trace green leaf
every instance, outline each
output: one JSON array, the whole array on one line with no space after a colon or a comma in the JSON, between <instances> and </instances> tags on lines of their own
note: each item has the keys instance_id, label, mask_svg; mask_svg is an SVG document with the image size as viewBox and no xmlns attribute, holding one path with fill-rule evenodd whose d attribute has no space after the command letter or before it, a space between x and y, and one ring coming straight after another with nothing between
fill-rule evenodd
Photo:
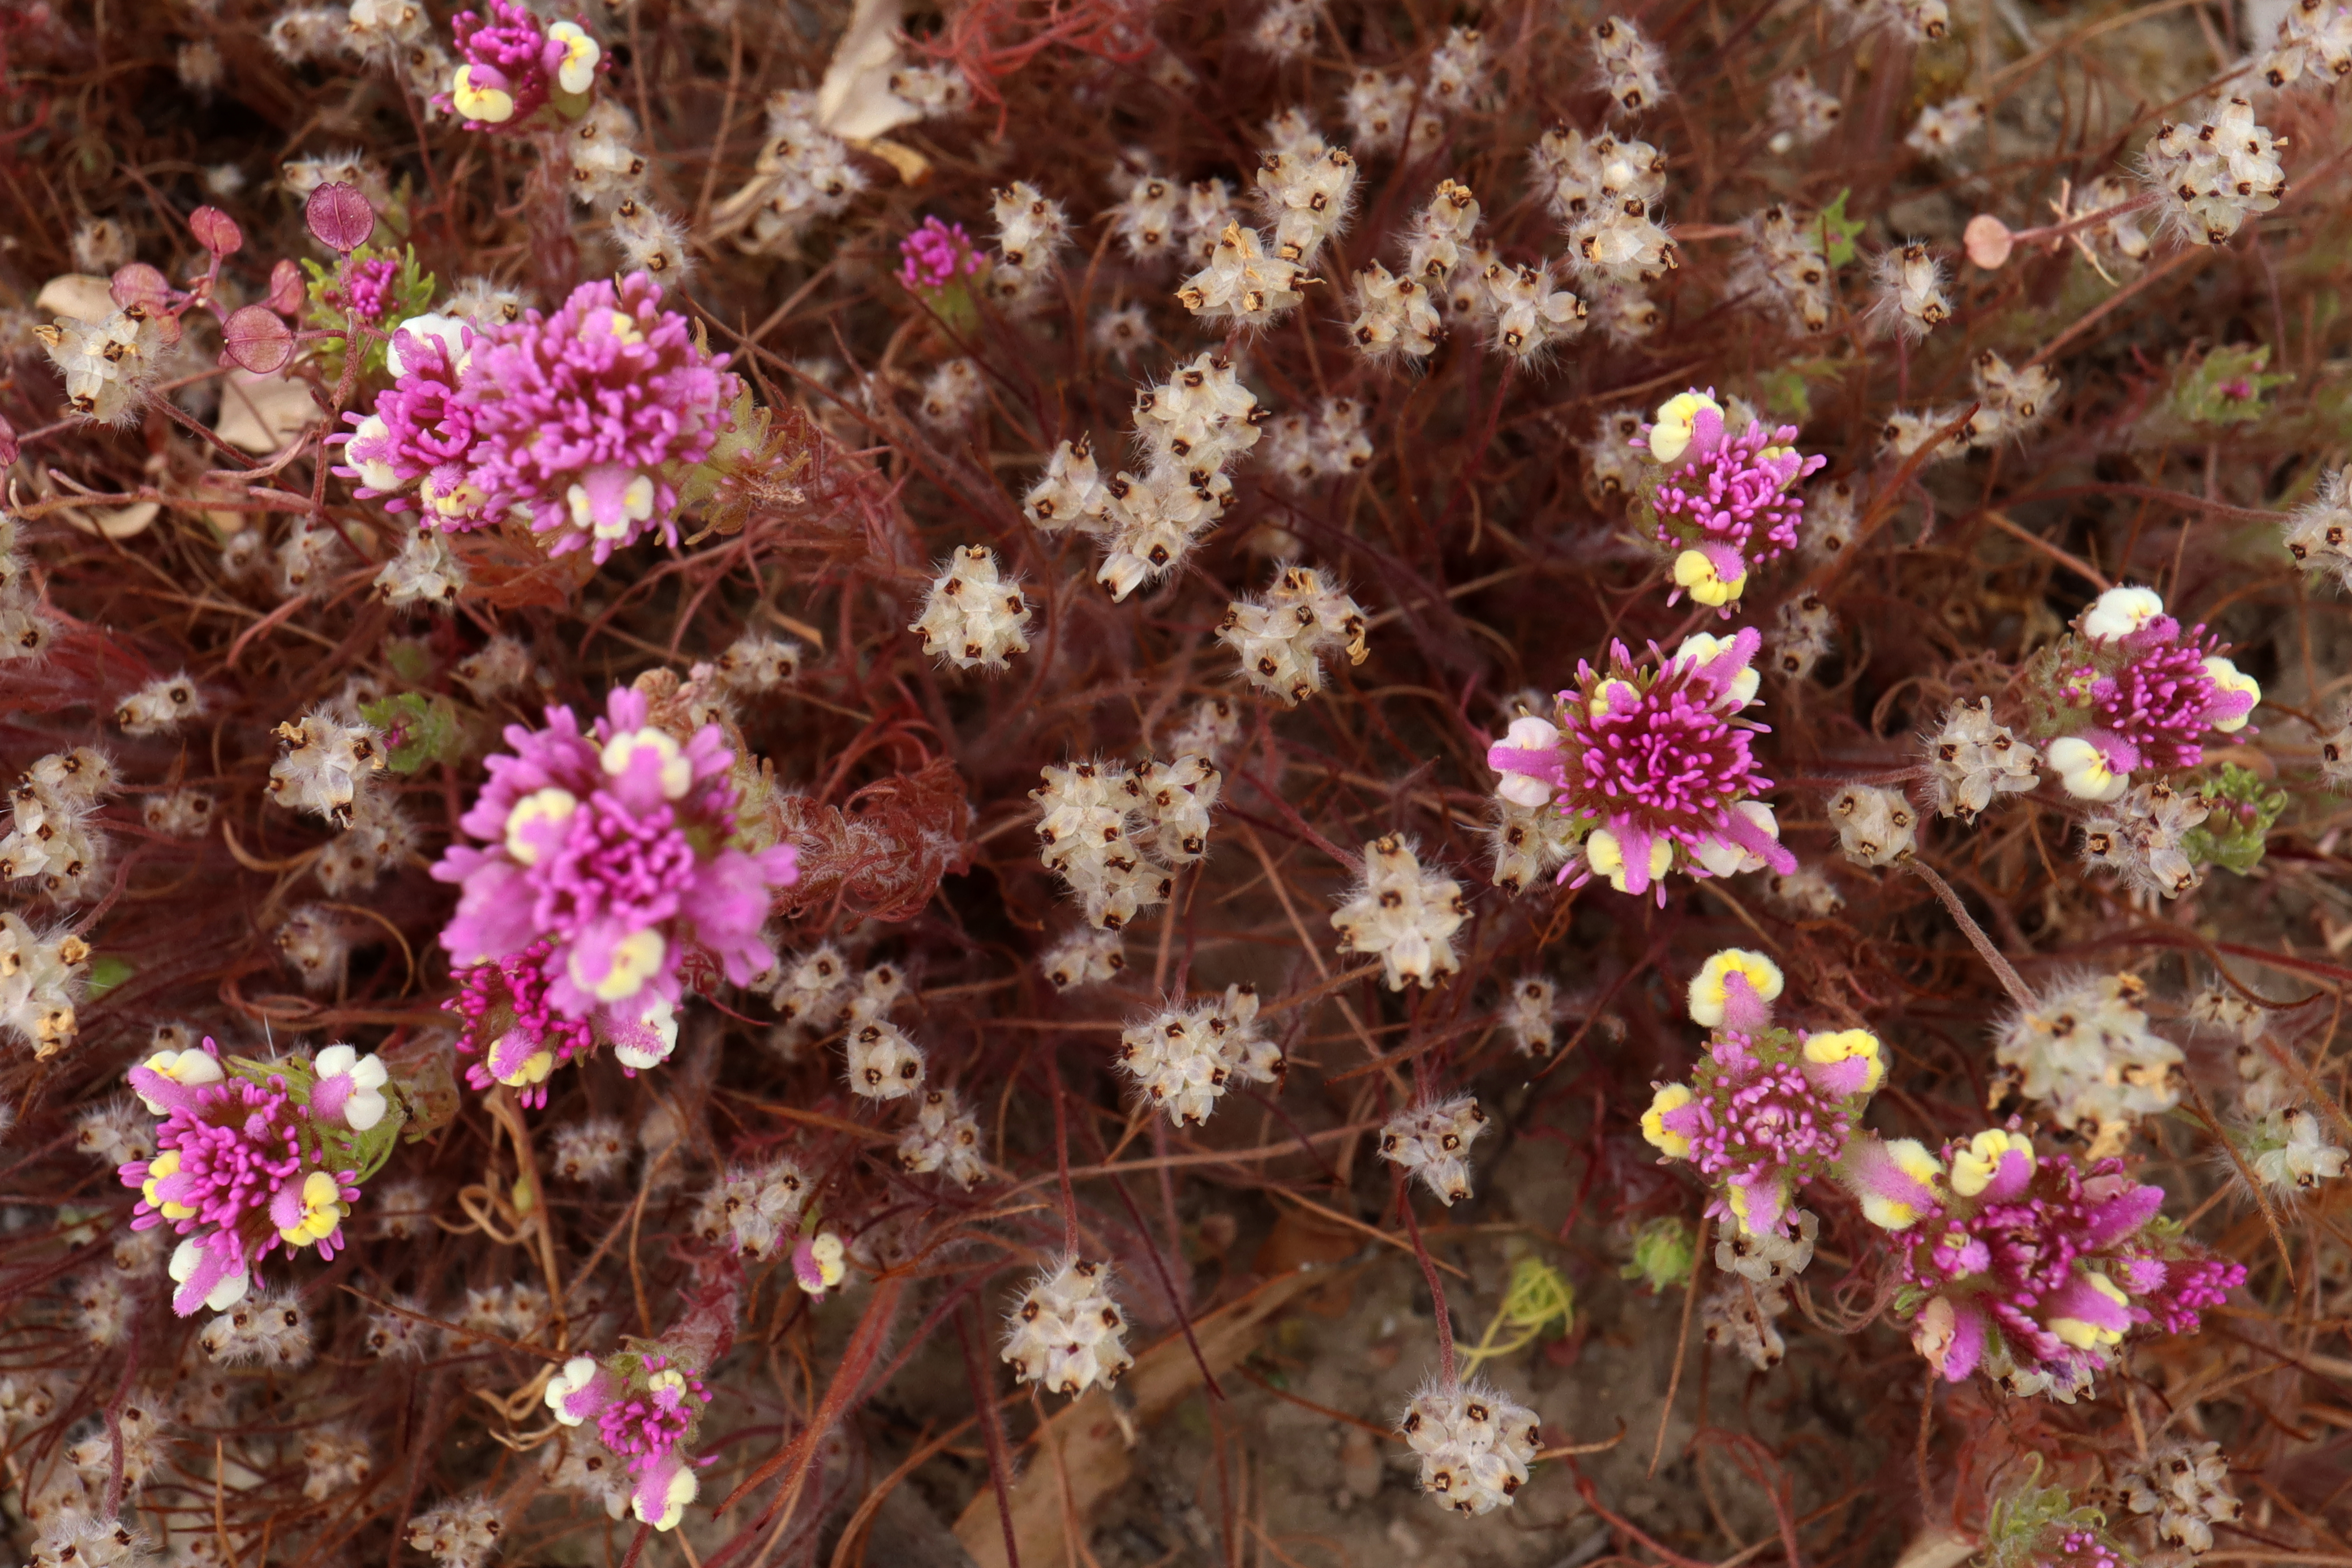
<instances>
[{"instance_id":1,"label":"green leaf","mask_svg":"<svg viewBox=\"0 0 2352 1568\"><path fill-rule=\"evenodd\" d=\"M2195 863L2218 866L2242 875L2251 873L2264 856L2267 836L2290 800L2286 791L2268 789L2260 776L2234 763L2224 763L2217 776L2195 787L2209 812L2205 821L2182 835L2181 849Z\"/></svg>"},{"instance_id":2,"label":"green leaf","mask_svg":"<svg viewBox=\"0 0 2352 1568\"><path fill-rule=\"evenodd\" d=\"M89 1000L95 1001L130 978L137 971L127 961L110 955L99 955L89 961L85 995Z\"/></svg>"},{"instance_id":3,"label":"green leaf","mask_svg":"<svg viewBox=\"0 0 2352 1568\"><path fill-rule=\"evenodd\" d=\"M1634 1237L1632 1261L1621 1268L1621 1276L1630 1281L1638 1281L1653 1292L1661 1291L1687 1280L1692 1267L1696 1237L1685 1221L1676 1217L1664 1217L1648 1221Z\"/></svg>"},{"instance_id":4,"label":"green leaf","mask_svg":"<svg viewBox=\"0 0 2352 1568\"><path fill-rule=\"evenodd\" d=\"M2270 391L2293 382L2293 375L2264 373L2271 350L2265 345L2225 346L2213 349L2195 361L2185 364L2168 398L2165 412L2191 423L2231 425L2248 423L2262 419L2270 412L2263 399Z\"/></svg>"},{"instance_id":5,"label":"green leaf","mask_svg":"<svg viewBox=\"0 0 2352 1568\"><path fill-rule=\"evenodd\" d=\"M435 662L431 650L424 639L412 637L393 637L385 640L382 646L385 661L394 675L404 684L413 686L423 685L431 674Z\"/></svg>"},{"instance_id":6,"label":"green leaf","mask_svg":"<svg viewBox=\"0 0 2352 1568\"><path fill-rule=\"evenodd\" d=\"M462 727L455 706L446 697L411 692L359 706L362 718L383 733L389 766L395 773L413 773L436 761L454 761L463 756Z\"/></svg>"},{"instance_id":7,"label":"green leaf","mask_svg":"<svg viewBox=\"0 0 2352 1568\"><path fill-rule=\"evenodd\" d=\"M386 1114L373 1127L362 1133L321 1120L305 1120L303 1135L304 1147L322 1169L356 1171L355 1181L363 1185L387 1163L407 1119L407 1106L395 1086L386 1085ZM283 1083L286 1094L307 1112L317 1081L314 1064L309 1057L296 1056L266 1062L234 1056L222 1059L226 1072L258 1085L268 1086L274 1079Z\"/></svg>"},{"instance_id":8,"label":"green leaf","mask_svg":"<svg viewBox=\"0 0 2352 1568\"><path fill-rule=\"evenodd\" d=\"M1811 415L1809 388L1804 374L1793 368L1782 366L1759 375L1756 383L1759 400L1764 411L1793 423L1803 423Z\"/></svg>"},{"instance_id":9,"label":"green leaf","mask_svg":"<svg viewBox=\"0 0 2352 1568\"><path fill-rule=\"evenodd\" d=\"M395 324L429 309L438 287L435 277L422 269L412 246L404 246L396 253L388 246L362 246L352 254L349 265L398 257L385 311L367 323L387 330ZM340 330L346 325L347 312L341 304L331 298L341 265L331 268L306 257L300 262L310 277L307 327L336 333L320 340L317 352L323 370L340 376L345 343ZM362 374L379 374L387 371L388 339L370 339L362 358Z\"/></svg>"},{"instance_id":10,"label":"green leaf","mask_svg":"<svg viewBox=\"0 0 2352 1568\"><path fill-rule=\"evenodd\" d=\"M1824 258L1832 267L1843 267L1855 259L1858 252L1854 241L1865 226L1865 222L1849 218L1844 211L1851 189L1842 189L1834 199L1821 210L1817 219L1827 238Z\"/></svg>"}]
</instances>

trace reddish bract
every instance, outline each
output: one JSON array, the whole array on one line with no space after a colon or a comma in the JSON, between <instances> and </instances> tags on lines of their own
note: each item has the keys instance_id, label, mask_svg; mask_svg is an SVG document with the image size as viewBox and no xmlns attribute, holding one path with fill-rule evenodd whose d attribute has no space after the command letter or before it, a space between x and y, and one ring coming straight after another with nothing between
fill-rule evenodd
<instances>
[{"instance_id":1,"label":"reddish bract","mask_svg":"<svg viewBox=\"0 0 2352 1568\"><path fill-rule=\"evenodd\" d=\"M377 224L374 209L357 187L343 183L330 183L316 188L306 204L305 219L310 233L321 243L347 256L365 243Z\"/></svg>"},{"instance_id":2,"label":"reddish bract","mask_svg":"<svg viewBox=\"0 0 2352 1568\"><path fill-rule=\"evenodd\" d=\"M292 358L294 340L290 328L267 306L248 305L229 315L223 327L223 359L256 374L269 374L282 369Z\"/></svg>"}]
</instances>

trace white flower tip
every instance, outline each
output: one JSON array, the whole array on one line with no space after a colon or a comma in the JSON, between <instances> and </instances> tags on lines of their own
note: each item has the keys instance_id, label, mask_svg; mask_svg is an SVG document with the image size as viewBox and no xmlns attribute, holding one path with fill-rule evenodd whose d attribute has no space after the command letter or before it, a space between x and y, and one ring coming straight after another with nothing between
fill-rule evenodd
<instances>
[{"instance_id":1,"label":"white flower tip","mask_svg":"<svg viewBox=\"0 0 2352 1568\"><path fill-rule=\"evenodd\" d=\"M1556 748L1559 743L1559 732L1554 725L1538 716L1523 716L1513 720L1507 732L1506 742L1510 747L1525 750L1548 750Z\"/></svg>"},{"instance_id":2,"label":"white flower tip","mask_svg":"<svg viewBox=\"0 0 2352 1568\"><path fill-rule=\"evenodd\" d=\"M2122 637L2138 630L2144 623L2164 613L2163 600L2151 590L2136 587L2121 587L2106 590L2084 614L2081 625L2084 635L2104 640Z\"/></svg>"},{"instance_id":3,"label":"white flower tip","mask_svg":"<svg viewBox=\"0 0 2352 1568\"><path fill-rule=\"evenodd\" d=\"M1538 809L1549 802L1553 794L1553 787L1541 779L1528 775L1507 773L1496 789L1497 796L1507 802L1529 810Z\"/></svg>"}]
</instances>

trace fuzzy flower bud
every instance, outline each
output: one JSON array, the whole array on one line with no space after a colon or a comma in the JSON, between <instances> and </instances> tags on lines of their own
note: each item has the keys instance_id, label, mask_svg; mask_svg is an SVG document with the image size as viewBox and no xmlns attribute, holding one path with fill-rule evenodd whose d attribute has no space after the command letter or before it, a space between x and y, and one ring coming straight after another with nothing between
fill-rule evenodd
<instances>
[{"instance_id":1,"label":"fuzzy flower bud","mask_svg":"<svg viewBox=\"0 0 2352 1568\"><path fill-rule=\"evenodd\" d=\"M1380 1154L1411 1177L1416 1177L1445 1206L1471 1197L1469 1148L1485 1130L1486 1119L1474 1097L1465 1096L1448 1101L1422 1103L1391 1118L1381 1130Z\"/></svg>"},{"instance_id":2,"label":"fuzzy flower bud","mask_svg":"<svg viewBox=\"0 0 2352 1568\"><path fill-rule=\"evenodd\" d=\"M1109 1292L1110 1269L1108 1265L1071 1257L1038 1275L1013 1313L1001 1359L1013 1367L1017 1380L1074 1397L1097 1384L1108 1386L1134 1361L1125 1348L1126 1319Z\"/></svg>"},{"instance_id":3,"label":"fuzzy flower bud","mask_svg":"<svg viewBox=\"0 0 2352 1568\"><path fill-rule=\"evenodd\" d=\"M1365 844L1363 877L1359 888L1330 920L1340 935L1339 951L1379 956L1388 988L1400 991L1410 981L1426 988L1458 967L1452 937L1468 917L1461 885L1440 871L1423 869L1410 841L1392 834Z\"/></svg>"},{"instance_id":4,"label":"fuzzy flower bud","mask_svg":"<svg viewBox=\"0 0 2352 1568\"><path fill-rule=\"evenodd\" d=\"M1857 783L1848 786L1830 798L1827 809L1848 860L1860 866L1883 867L1898 862L1911 853L1916 843L1916 815L1909 801L1897 791Z\"/></svg>"},{"instance_id":5,"label":"fuzzy flower bud","mask_svg":"<svg viewBox=\"0 0 2352 1568\"><path fill-rule=\"evenodd\" d=\"M1435 1502L1453 1511L1473 1518L1512 1504L1542 1446L1541 1426L1532 1411L1475 1379L1465 1384L1432 1385L1414 1396L1396 1427L1419 1459L1421 1490Z\"/></svg>"},{"instance_id":6,"label":"fuzzy flower bud","mask_svg":"<svg viewBox=\"0 0 2352 1568\"><path fill-rule=\"evenodd\" d=\"M908 629L923 634L925 653L946 658L959 669L983 668L998 672L1007 667L1008 655L1029 649L1025 632L1030 612L1018 580L1002 577L994 552L976 544L953 551L942 574L934 580L921 617Z\"/></svg>"}]
</instances>

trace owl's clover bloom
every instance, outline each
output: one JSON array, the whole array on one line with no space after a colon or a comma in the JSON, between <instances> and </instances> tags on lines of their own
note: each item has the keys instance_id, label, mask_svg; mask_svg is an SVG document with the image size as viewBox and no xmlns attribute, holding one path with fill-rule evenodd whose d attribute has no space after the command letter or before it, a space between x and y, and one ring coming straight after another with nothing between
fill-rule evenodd
<instances>
[{"instance_id":1,"label":"owl's clover bloom","mask_svg":"<svg viewBox=\"0 0 2352 1568\"><path fill-rule=\"evenodd\" d=\"M603 48L577 20L543 24L519 0L488 0L487 16L473 11L461 12L453 21L454 37L464 61L453 71L448 89L433 99L436 106L458 117L471 131L496 132L523 128L551 101L568 119L583 113L603 62Z\"/></svg>"},{"instance_id":2,"label":"owl's clover bloom","mask_svg":"<svg viewBox=\"0 0 2352 1568\"><path fill-rule=\"evenodd\" d=\"M1914 1345L1945 1380L1958 1382L1982 1368L2021 1395L2053 1390L2068 1398L2113 1361L2113 1348L2140 1327L2168 1333L2195 1333L2201 1312L2218 1304L2246 1277L2243 1266L2211 1257L2158 1219L2164 1190L2132 1180L2115 1158L2084 1164L2071 1154L2040 1154L2014 1124L1949 1141L1935 1155L1915 1141L1859 1140L1845 1162L1845 1178L1863 1199L1866 1218L1887 1232L1903 1292L1896 1298L1897 1312L1914 1319Z\"/></svg>"},{"instance_id":3,"label":"owl's clover bloom","mask_svg":"<svg viewBox=\"0 0 2352 1568\"><path fill-rule=\"evenodd\" d=\"M635 272L615 286L602 279L582 284L551 316L530 310L476 351L465 385L477 406L476 482L491 494L526 507L551 556L590 546L597 561L654 531L675 546L679 482L709 455L720 431L730 424L736 378L724 372L728 356L703 352L685 315L661 309L662 288L648 274Z\"/></svg>"},{"instance_id":4,"label":"owl's clover bloom","mask_svg":"<svg viewBox=\"0 0 2352 1568\"><path fill-rule=\"evenodd\" d=\"M2044 755L2070 795L2096 801L2114 800L2126 792L2134 770L2175 771L2200 766L2208 733L2230 735L2242 729L2261 697L2260 685L2219 653L2220 641L2200 625L2184 631L2150 590L2128 587L2107 590L2078 621L2074 634L2057 647L2050 675L2055 727L2067 731L2048 743Z\"/></svg>"},{"instance_id":5,"label":"owl's clover bloom","mask_svg":"<svg viewBox=\"0 0 2352 1568\"><path fill-rule=\"evenodd\" d=\"M1801 455L1790 445L1799 433L1794 425L1770 427L1753 420L1745 433L1732 434L1711 390L1686 392L1663 403L1643 438L1652 458L1665 469L1649 497L1657 543L1676 553L1673 562L1674 602L1685 594L1728 617L1753 569L1796 547L1805 503L1793 486L1826 464L1824 456Z\"/></svg>"},{"instance_id":6,"label":"owl's clover bloom","mask_svg":"<svg viewBox=\"0 0 2352 1568\"><path fill-rule=\"evenodd\" d=\"M586 1356L575 1356L550 1379L543 1398L559 1424L574 1427L593 1425L599 1443L623 1461L635 1479L630 1490L630 1508L638 1521L661 1531L675 1528L699 1490L690 1450L698 1421L712 1395L694 1367L657 1349L630 1349L600 1362Z\"/></svg>"},{"instance_id":7,"label":"owl's clover bloom","mask_svg":"<svg viewBox=\"0 0 2352 1568\"><path fill-rule=\"evenodd\" d=\"M1504 776L1496 793L1517 805L1555 810L1577 824L1584 853L1563 867L1559 879L1578 885L1597 875L1622 893L1664 894L1663 878L1676 869L1695 876L1724 876L1768 866L1786 875L1796 869L1795 858L1780 844L1772 809L1756 797L1772 787L1751 756L1749 736L1767 727L1738 716L1756 699L1759 678L1751 665L1760 645L1760 634L1750 627L1727 639L1695 633L1668 657L1654 645L1638 661L1622 643L1613 643L1605 673L1580 662L1576 687L1559 694L1556 721L1523 716L1488 754L1488 765Z\"/></svg>"},{"instance_id":8,"label":"owl's clover bloom","mask_svg":"<svg viewBox=\"0 0 2352 1568\"><path fill-rule=\"evenodd\" d=\"M984 261L961 224L945 225L935 215L930 215L900 240L902 264L897 277L908 289L940 290L960 278L980 273Z\"/></svg>"},{"instance_id":9,"label":"owl's clover bloom","mask_svg":"<svg viewBox=\"0 0 2352 1568\"><path fill-rule=\"evenodd\" d=\"M551 315L532 311L484 331L442 317L414 317L394 329L388 361L397 379L365 416L353 414L341 473L363 498L387 495L389 510L416 510L422 522L446 532L470 531L518 515L544 538L550 556L588 547L598 561L653 533L674 546L681 492L704 468L722 433L732 428L740 382L727 371L728 355L706 353L685 315L661 308L662 287L643 272L583 284Z\"/></svg>"},{"instance_id":10,"label":"owl's clover bloom","mask_svg":"<svg viewBox=\"0 0 2352 1568\"><path fill-rule=\"evenodd\" d=\"M379 1165L401 1123L383 1090L387 1075L382 1061L344 1046L263 1064L224 1059L208 1038L197 1048L157 1052L126 1076L147 1110L163 1119L153 1134L154 1155L118 1166L119 1180L142 1195L132 1207L134 1231L168 1225L184 1239L169 1262L174 1312L186 1317L204 1305L221 1312L246 1298L259 1261L276 1249L290 1255L309 1245L331 1258L343 1242L340 1225L360 1196L362 1174Z\"/></svg>"},{"instance_id":11,"label":"owl's clover bloom","mask_svg":"<svg viewBox=\"0 0 2352 1568\"><path fill-rule=\"evenodd\" d=\"M614 1043L630 1071L666 1059L674 1044L683 968L691 955L740 986L775 961L759 934L773 890L797 881L796 852L789 844L751 851L735 847L734 756L719 725L708 725L683 741L649 723L646 695L625 688L609 695L605 716L584 734L570 707L550 707L545 729L507 728L511 753L488 758L489 780L459 824L478 844L454 843L433 870L436 879L463 885L458 908L441 938L460 968L497 967L497 976L471 976L458 1007L490 1078L524 1088L541 1083L558 1061L583 1051L580 1028Z\"/></svg>"},{"instance_id":12,"label":"owl's clover bloom","mask_svg":"<svg viewBox=\"0 0 2352 1568\"><path fill-rule=\"evenodd\" d=\"M1736 1224L1741 1234L1755 1237L1791 1235L1795 1222L1794 1194L1800 1183L1833 1176L1864 1108L1885 1077L1885 1059L1877 1038L1860 1029L1802 1034L1771 1027L1771 1001L1783 989L1780 971L1759 954L1733 949L1714 955L1690 987L1692 1019L1716 1030L1692 1082L1659 1085L1641 1124L1645 1139L1669 1159L1690 1161L1712 1187L1708 1213Z\"/></svg>"}]
</instances>

